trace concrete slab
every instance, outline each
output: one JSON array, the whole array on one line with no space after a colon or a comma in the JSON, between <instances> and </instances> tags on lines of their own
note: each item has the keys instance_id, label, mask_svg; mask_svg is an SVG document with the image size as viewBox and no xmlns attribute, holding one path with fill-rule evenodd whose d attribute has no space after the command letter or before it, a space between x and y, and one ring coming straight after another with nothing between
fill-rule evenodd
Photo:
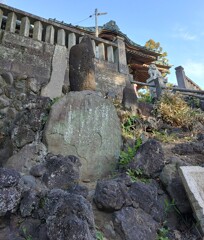
<instances>
[{"instance_id":1,"label":"concrete slab","mask_svg":"<svg viewBox=\"0 0 204 240\"><path fill-rule=\"evenodd\" d=\"M195 166L181 166L179 172L180 175L186 191L191 205L198 222L200 225L201 230L204 237L204 169L203 167Z\"/></svg>"}]
</instances>

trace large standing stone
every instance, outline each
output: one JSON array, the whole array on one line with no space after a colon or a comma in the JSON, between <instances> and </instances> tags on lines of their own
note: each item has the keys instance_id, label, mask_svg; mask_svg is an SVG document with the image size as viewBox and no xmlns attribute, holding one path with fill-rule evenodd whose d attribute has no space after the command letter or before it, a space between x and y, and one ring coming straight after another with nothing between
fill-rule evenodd
<instances>
[{"instance_id":1,"label":"large standing stone","mask_svg":"<svg viewBox=\"0 0 204 240\"><path fill-rule=\"evenodd\" d=\"M69 74L70 84L71 91L93 90L97 89L96 88L95 77L95 69L93 60L94 56L93 48L91 40L88 36L85 36L82 40L80 44L73 46L70 51L70 55L69 64L70 70Z\"/></svg>"},{"instance_id":2,"label":"large standing stone","mask_svg":"<svg viewBox=\"0 0 204 240\"><path fill-rule=\"evenodd\" d=\"M62 87L64 83L66 69L67 67L67 50L65 46L56 45L55 48L55 49L52 62L52 72L50 80L50 82L42 89L41 94L43 96L49 97L52 99L58 97L60 97L62 94Z\"/></svg>"},{"instance_id":3,"label":"large standing stone","mask_svg":"<svg viewBox=\"0 0 204 240\"><path fill-rule=\"evenodd\" d=\"M112 169L116 159L118 159L121 145L121 131L118 117L115 109L111 102L105 99L96 93L89 91L84 91L80 92L71 92L65 96L52 106L52 109L47 124L45 132L45 138L49 152L54 154L71 155L75 155L80 159L82 164L81 171L82 178L96 179L97 178L104 175Z\"/></svg>"}]
</instances>

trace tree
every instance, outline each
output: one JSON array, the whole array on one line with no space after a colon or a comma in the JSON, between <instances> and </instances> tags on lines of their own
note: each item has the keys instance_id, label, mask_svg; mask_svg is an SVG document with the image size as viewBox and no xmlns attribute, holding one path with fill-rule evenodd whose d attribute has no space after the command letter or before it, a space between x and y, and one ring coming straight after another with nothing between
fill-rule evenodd
<instances>
[{"instance_id":1,"label":"tree","mask_svg":"<svg viewBox=\"0 0 204 240\"><path fill-rule=\"evenodd\" d=\"M147 49L155 51L161 54L158 59L161 63L166 64L168 64L169 60L168 62L167 54L168 56L167 52L163 52L163 48L161 47L159 42L156 42L152 39L148 40L145 44L145 46Z\"/></svg>"},{"instance_id":2,"label":"tree","mask_svg":"<svg viewBox=\"0 0 204 240\"><path fill-rule=\"evenodd\" d=\"M163 48L161 46L159 42L156 42L152 39L148 40L145 44L145 47L150 50L152 50L161 54L158 58L157 62L155 63L158 63L166 65L170 62L169 61L167 57L168 53L167 55L167 52L163 52ZM168 72L164 73L162 73L163 78L164 77L168 74L170 73L169 69Z\"/></svg>"}]
</instances>

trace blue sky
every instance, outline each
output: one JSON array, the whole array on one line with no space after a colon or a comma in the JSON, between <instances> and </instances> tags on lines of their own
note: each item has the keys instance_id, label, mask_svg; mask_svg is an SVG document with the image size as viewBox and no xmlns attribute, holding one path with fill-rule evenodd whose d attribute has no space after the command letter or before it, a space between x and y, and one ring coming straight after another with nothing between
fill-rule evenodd
<instances>
[{"instance_id":1,"label":"blue sky","mask_svg":"<svg viewBox=\"0 0 204 240\"><path fill-rule=\"evenodd\" d=\"M5 0L4 3L8 5L45 18L54 18L74 25L94 13L95 8L98 8L99 12L107 12L107 15L100 16L98 20L100 26L113 19L117 24L122 32L126 34L132 40L140 45L144 45L146 41L151 38L161 43L164 51L167 51L170 64L174 65L171 69L171 73L169 76L169 82L176 83L175 71L174 68L180 65L184 67L186 75L204 89L204 4L204 0L173 0L169 1L165 0L131 0L127 1L115 0L77 0L73 1L65 0L49 1L51 0L37 0L33 1L25 0ZM90 18L78 24L84 26L94 26L94 18Z\"/></svg>"}]
</instances>

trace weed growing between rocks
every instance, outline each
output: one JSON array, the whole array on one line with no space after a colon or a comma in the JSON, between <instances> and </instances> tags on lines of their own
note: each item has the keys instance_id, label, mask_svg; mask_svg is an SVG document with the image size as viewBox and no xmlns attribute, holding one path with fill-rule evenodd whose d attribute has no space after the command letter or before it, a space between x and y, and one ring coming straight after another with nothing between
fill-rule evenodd
<instances>
[{"instance_id":1,"label":"weed growing between rocks","mask_svg":"<svg viewBox=\"0 0 204 240\"><path fill-rule=\"evenodd\" d=\"M140 181L141 182L145 183L149 183L151 181L146 177L145 177L143 172L142 170L138 168L139 169L133 169L135 170L131 169L127 169L126 173L131 179L132 183Z\"/></svg>"},{"instance_id":2,"label":"weed growing between rocks","mask_svg":"<svg viewBox=\"0 0 204 240\"><path fill-rule=\"evenodd\" d=\"M140 136L142 127L142 120L139 115L131 115L131 113L127 111L121 115L121 120L122 136L125 138L129 138L134 139Z\"/></svg>"},{"instance_id":3,"label":"weed growing between rocks","mask_svg":"<svg viewBox=\"0 0 204 240\"><path fill-rule=\"evenodd\" d=\"M170 240L168 237L169 229L166 227L162 226L158 231L157 236L157 240Z\"/></svg>"},{"instance_id":4,"label":"weed growing between rocks","mask_svg":"<svg viewBox=\"0 0 204 240\"><path fill-rule=\"evenodd\" d=\"M96 239L99 240L104 240L103 233L101 231L97 230L96 233Z\"/></svg>"},{"instance_id":5,"label":"weed growing between rocks","mask_svg":"<svg viewBox=\"0 0 204 240\"><path fill-rule=\"evenodd\" d=\"M137 151L142 144L142 142L141 138L138 138L136 141L134 146L132 147L128 146L127 150L125 151L121 151L119 161L119 165L123 166L129 164L135 155Z\"/></svg>"}]
</instances>

